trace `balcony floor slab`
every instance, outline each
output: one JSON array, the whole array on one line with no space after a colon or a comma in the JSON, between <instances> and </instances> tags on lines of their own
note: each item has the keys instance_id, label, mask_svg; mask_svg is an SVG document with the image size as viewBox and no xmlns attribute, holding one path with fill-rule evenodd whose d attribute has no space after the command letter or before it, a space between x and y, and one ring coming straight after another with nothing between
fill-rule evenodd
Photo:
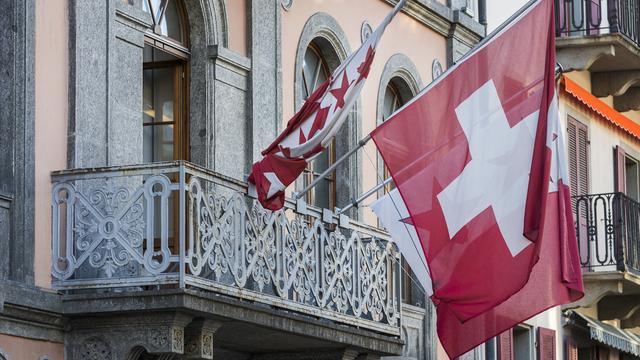
<instances>
[{"instance_id":1,"label":"balcony floor slab","mask_svg":"<svg viewBox=\"0 0 640 360\"><path fill-rule=\"evenodd\" d=\"M223 326L216 332L215 341L216 346L238 352L253 353L328 351L349 348L355 349L359 352L380 355L397 355L402 353L403 343L399 338L383 335L370 331L342 325L313 317L214 294L190 290L158 290L138 292L64 295L63 300L64 314L73 319L87 319L116 314L129 314L173 312L188 313L195 317L205 318L223 322Z\"/></svg>"}]
</instances>

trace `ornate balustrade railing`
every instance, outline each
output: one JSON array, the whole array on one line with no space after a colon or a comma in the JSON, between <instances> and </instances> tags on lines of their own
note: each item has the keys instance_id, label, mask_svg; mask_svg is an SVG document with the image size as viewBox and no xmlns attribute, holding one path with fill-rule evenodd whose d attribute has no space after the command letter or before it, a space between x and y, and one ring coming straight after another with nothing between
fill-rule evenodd
<instances>
[{"instance_id":1,"label":"ornate balustrade railing","mask_svg":"<svg viewBox=\"0 0 640 360\"><path fill-rule=\"evenodd\" d=\"M555 0L555 10L556 32L558 37L567 36L579 36L594 35L612 33L619 33L624 35L636 44L640 45L640 0Z\"/></svg>"},{"instance_id":2,"label":"ornate balustrade railing","mask_svg":"<svg viewBox=\"0 0 640 360\"><path fill-rule=\"evenodd\" d=\"M384 232L348 219L331 218L331 223L323 222L321 211L312 208L298 214L292 201L281 211L273 213L264 209L253 199L247 196L246 184L185 162L173 162L137 166L68 170L53 173L52 211L53 269L54 287L67 291L96 288L126 288L131 291L168 286L200 289L283 308L395 335L399 335L400 297L399 253Z\"/></svg>"},{"instance_id":3,"label":"ornate balustrade railing","mask_svg":"<svg viewBox=\"0 0 640 360\"><path fill-rule=\"evenodd\" d=\"M577 196L573 197L574 215L576 223L576 229L582 267L588 271L609 271L613 270L628 271L640 274L640 204L634 200L621 193L600 194Z\"/></svg>"}]
</instances>

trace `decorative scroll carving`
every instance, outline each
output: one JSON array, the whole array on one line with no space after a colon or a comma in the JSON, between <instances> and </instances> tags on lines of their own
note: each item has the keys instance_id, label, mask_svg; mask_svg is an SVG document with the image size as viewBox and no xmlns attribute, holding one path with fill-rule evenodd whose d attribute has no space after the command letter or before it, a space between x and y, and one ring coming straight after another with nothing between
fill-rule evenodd
<instances>
[{"instance_id":1,"label":"decorative scroll carving","mask_svg":"<svg viewBox=\"0 0 640 360\"><path fill-rule=\"evenodd\" d=\"M264 209L237 186L213 173L190 169L183 184L160 165L155 168L128 169L124 172L116 168L117 175L87 177L85 171L79 171L79 179L69 175L55 184L52 195L53 217L53 267L54 285L60 289L91 287L126 287L169 284L182 284L327 318L399 335L398 253L383 233L359 224L340 226L324 224L319 213L296 213L290 205L276 213ZM155 338L152 346L184 348L184 335L171 338Z\"/></svg>"},{"instance_id":2,"label":"decorative scroll carving","mask_svg":"<svg viewBox=\"0 0 640 360\"><path fill-rule=\"evenodd\" d=\"M106 342L101 339L97 337L91 337L84 341L81 347L81 354L79 358L89 360L112 360L112 351L110 347Z\"/></svg>"}]
</instances>

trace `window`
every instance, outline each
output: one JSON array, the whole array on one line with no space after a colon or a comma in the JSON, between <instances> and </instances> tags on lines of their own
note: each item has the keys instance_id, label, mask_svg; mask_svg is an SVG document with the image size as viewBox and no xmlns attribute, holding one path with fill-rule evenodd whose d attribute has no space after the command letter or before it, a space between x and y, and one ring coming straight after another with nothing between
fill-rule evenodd
<instances>
[{"instance_id":1,"label":"window","mask_svg":"<svg viewBox=\"0 0 640 360\"><path fill-rule=\"evenodd\" d=\"M382 111L382 121L384 122L404 104L400 96L396 85L394 85L394 80L391 80L387 86L384 97ZM384 189L386 193L390 191L395 188L395 184L393 182L387 185L386 185ZM388 170L385 165L383 173L384 180L390 177L390 174Z\"/></svg>"},{"instance_id":2,"label":"window","mask_svg":"<svg viewBox=\"0 0 640 360\"><path fill-rule=\"evenodd\" d=\"M330 70L328 64L321 54L319 47L312 42L307 49L305 54L302 71L302 76L305 100L310 97L313 92L330 77ZM326 177L306 194L306 199L307 203L312 204L321 208L332 209L336 206L336 175L335 171ZM312 182L330 166L335 162L335 138L326 150L316 156L308 165L303 174L304 187L308 186Z\"/></svg>"},{"instance_id":3,"label":"window","mask_svg":"<svg viewBox=\"0 0 640 360\"><path fill-rule=\"evenodd\" d=\"M514 358L520 360L525 360L532 359L533 341L531 328L521 325L519 325L513 328L513 350Z\"/></svg>"},{"instance_id":4,"label":"window","mask_svg":"<svg viewBox=\"0 0 640 360\"><path fill-rule=\"evenodd\" d=\"M408 101L410 96L407 95L403 97L401 94L411 94L411 91L405 81L398 77L394 77L387 85L384 95L382 107L382 121L384 122ZM401 300L404 303L421 306L425 305L423 299L418 299L413 296L414 290L413 282L416 280L410 267L403 256L401 260L402 272L401 280L402 284ZM384 186L384 192L387 193L395 188L395 184L392 182ZM383 172L383 179L387 179L391 176L385 165ZM422 290L415 289L422 293ZM400 90L402 88L404 92Z\"/></svg>"},{"instance_id":5,"label":"window","mask_svg":"<svg viewBox=\"0 0 640 360\"><path fill-rule=\"evenodd\" d=\"M152 15L153 27L145 36L143 83L143 158L145 163L152 162L188 159L188 89L187 85L189 52L187 46L187 30L185 26L185 13L180 0L144 0L143 9Z\"/></svg>"}]
</instances>

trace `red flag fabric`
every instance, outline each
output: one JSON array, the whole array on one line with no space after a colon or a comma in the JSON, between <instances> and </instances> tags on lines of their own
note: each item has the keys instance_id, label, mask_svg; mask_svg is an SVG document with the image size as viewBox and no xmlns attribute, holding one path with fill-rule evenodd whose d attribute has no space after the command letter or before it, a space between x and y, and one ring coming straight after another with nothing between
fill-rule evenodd
<instances>
[{"instance_id":1,"label":"red flag fabric","mask_svg":"<svg viewBox=\"0 0 640 360\"><path fill-rule=\"evenodd\" d=\"M453 359L490 338L551 307L580 299L584 293L570 202L562 135L559 130L555 86L555 36L552 0L539 0L485 44L420 94L371 134L398 188L420 240L430 272L433 288L432 300L437 307L438 333L445 350Z\"/></svg>"},{"instance_id":2,"label":"red flag fabric","mask_svg":"<svg viewBox=\"0 0 640 360\"><path fill-rule=\"evenodd\" d=\"M304 171L308 161L326 148L348 116L350 109L357 99L368 75L375 53L376 47L386 27L407 1L401 0L363 44L342 64L333 72L329 79L318 88L288 123L286 128L267 149L262 152L263 158L254 164L248 180L250 184L254 185L260 202L264 208L276 211L284 206L285 189Z\"/></svg>"}]
</instances>

